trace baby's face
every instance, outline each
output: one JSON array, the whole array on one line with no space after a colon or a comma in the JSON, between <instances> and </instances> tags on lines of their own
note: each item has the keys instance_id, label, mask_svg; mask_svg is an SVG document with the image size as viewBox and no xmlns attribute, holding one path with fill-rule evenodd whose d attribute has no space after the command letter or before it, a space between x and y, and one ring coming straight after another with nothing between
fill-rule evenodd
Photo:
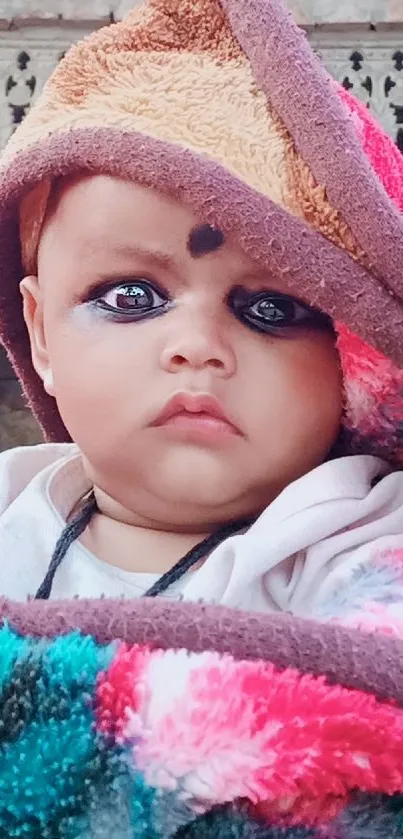
<instances>
[{"instance_id":1,"label":"baby's face","mask_svg":"<svg viewBox=\"0 0 403 839\"><path fill-rule=\"evenodd\" d=\"M23 280L24 310L31 337L34 363L48 391L55 396L65 425L83 453L88 473L94 484L126 508L159 525L207 528L229 520L258 513L289 483L321 462L337 436L342 408L341 374L333 335L325 318L287 294L278 277L271 276L243 253L236 243L209 229L186 206L128 182L101 176L77 181L65 187L42 236L38 258L38 278Z\"/></svg>"}]
</instances>

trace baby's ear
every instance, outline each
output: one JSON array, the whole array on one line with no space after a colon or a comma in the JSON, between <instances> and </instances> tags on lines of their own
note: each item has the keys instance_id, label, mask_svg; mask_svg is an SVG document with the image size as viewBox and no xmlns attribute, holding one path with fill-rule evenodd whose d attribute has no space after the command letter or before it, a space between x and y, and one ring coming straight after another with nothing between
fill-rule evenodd
<instances>
[{"instance_id":1,"label":"baby's ear","mask_svg":"<svg viewBox=\"0 0 403 839\"><path fill-rule=\"evenodd\" d=\"M37 276L31 275L24 278L19 285L23 300L23 312L30 339L32 362L35 370L42 380L46 392L51 396L55 396L53 377L49 359L44 328L43 309L43 299Z\"/></svg>"}]
</instances>

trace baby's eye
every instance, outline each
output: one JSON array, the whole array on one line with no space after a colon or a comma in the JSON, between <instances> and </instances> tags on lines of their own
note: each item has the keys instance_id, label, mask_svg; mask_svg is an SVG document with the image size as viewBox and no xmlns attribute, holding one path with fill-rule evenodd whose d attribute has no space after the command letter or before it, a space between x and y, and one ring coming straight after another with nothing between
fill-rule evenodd
<instances>
[{"instance_id":1,"label":"baby's eye","mask_svg":"<svg viewBox=\"0 0 403 839\"><path fill-rule=\"evenodd\" d=\"M266 323L277 326L291 325L303 313L298 311L300 308L297 303L290 299L283 298L272 295L263 297L253 304L247 307L247 313L251 316L259 319Z\"/></svg>"},{"instance_id":2,"label":"baby's eye","mask_svg":"<svg viewBox=\"0 0 403 839\"><path fill-rule=\"evenodd\" d=\"M273 332L297 326L305 326L315 328L331 328L331 321L326 315L315 309L290 296L277 292L266 291L255 294L242 288L234 288L229 299L229 304L237 317L245 323L261 331Z\"/></svg>"},{"instance_id":3,"label":"baby's eye","mask_svg":"<svg viewBox=\"0 0 403 839\"><path fill-rule=\"evenodd\" d=\"M147 280L137 280L139 281L127 282L114 286L97 298L96 302L97 306L112 313L134 318L144 315L154 313L166 305L168 298Z\"/></svg>"}]
</instances>

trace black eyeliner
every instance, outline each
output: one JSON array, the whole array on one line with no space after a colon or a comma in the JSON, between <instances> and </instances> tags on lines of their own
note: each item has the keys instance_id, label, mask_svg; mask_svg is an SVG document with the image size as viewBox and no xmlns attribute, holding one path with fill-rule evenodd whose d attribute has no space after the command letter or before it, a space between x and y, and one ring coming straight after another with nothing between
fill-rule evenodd
<instances>
[{"instance_id":1,"label":"black eyeliner","mask_svg":"<svg viewBox=\"0 0 403 839\"><path fill-rule=\"evenodd\" d=\"M121 324L126 323L137 323L145 320L149 320L163 315L174 305L169 301L164 305L162 305L157 308L135 313L135 311L114 310L114 309L95 300L96 301L88 301L93 303L99 313L106 319L112 322Z\"/></svg>"},{"instance_id":2,"label":"black eyeliner","mask_svg":"<svg viewBox=\"0 0 403 839\"><path fill-rule=\"evenodd\" d=\"M111 277L96 281L88 286L84 293L77 302L82 303L94 302L112 290L116 288L132 285L140 285L144 284L150 286L156 294L169 299L170 296L167 290L154 281L150 279L146 276L136 277L131 274L126 276L119 274L115 278Z\"/></svg>"},{"instance_id":3,"label":"black eyeliner","mask_svg":"<svg viewBox=\"0 0 403 839\"><path fill-rule=\"evenodd\" d=\"M318 309L307 304L299 298L268 288L253 292L242 286L235 286L229 293L227 297L227 304L236 318L242 323L252 329L263 334L277 335L281 338L282 332L285 338L287 333L295 332L302 329L311 329L335 333L333 322L330 316ZM307 313L307 318L296 319L293 323L278 324L272 323L248 311L259 302L270 297L275 300L298 306Z\"/></svg>"}]
</instances>

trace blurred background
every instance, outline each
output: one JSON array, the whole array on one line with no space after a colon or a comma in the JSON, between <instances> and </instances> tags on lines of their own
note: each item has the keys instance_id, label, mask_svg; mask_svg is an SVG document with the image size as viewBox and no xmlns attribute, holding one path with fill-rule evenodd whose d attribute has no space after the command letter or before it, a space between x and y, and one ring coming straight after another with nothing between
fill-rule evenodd
<instances>
[{"instance_id":1,"label":"blurred background","mask_svg":"<svg viewBox=\"0 0 403 839\"><path fill-rule=\"evenodd\" d=\"M288 0L288 4L299 24L305 28L309 39L332 75L365 103L377 116L403 153L403 0ZM0 0L0 148L4 145L15 127L23 120L52 70L71 44L96 28L120 19L134 4L135 0L29 0ZM4 353L0 348L0 451L16 445L23 445L40 441L41 434L26 408L19 387Z\"/></svg>"}]
</instances>

